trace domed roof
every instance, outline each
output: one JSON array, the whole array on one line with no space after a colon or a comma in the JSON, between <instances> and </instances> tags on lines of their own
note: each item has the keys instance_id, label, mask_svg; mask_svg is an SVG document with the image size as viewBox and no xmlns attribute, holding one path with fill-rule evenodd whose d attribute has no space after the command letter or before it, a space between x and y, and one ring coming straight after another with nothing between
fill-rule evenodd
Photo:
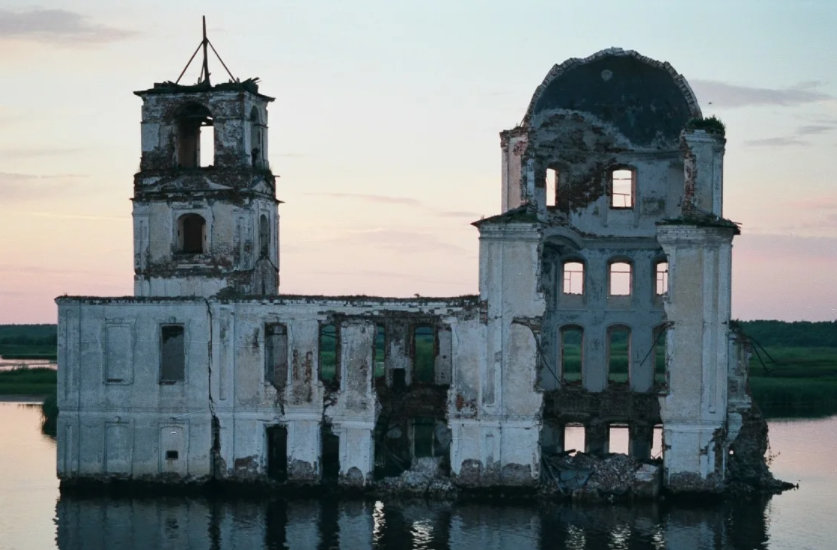
<instances>
[{"instance_id":1,"label":"domed roof","mask_svg":"<svg viewBox=\"0 0 837 550\"><path fill-rule=\"evenodd\" d=\"M585 112L613 125L626 137L637 145L651 145L660 135L667 141L676 141L689 119L702 117L694 94L685 79L666 62L659 62L641 55L636 52L612 48L597 53L583 60L573 58L553 67L533 96L523 123L528 125L537 114L557 109Z\"/></svg>"}]
</instances>

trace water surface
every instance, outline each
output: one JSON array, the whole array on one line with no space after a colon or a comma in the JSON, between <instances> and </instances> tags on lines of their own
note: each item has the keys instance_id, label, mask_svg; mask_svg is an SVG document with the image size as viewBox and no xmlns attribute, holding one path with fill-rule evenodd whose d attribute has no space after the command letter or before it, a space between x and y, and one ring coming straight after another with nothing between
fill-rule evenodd
<instances>
[{"instance_id":1,"label":"water surface","mask_svg":"<svg viewBox=\"0 0 837 550\"><path fill-rule=\"evenodd\" d=\"M823 550L837 547L837 528L833 519L837 503L837 418L770 423L773 470L782 479L801 483L801 488L760 503L733 502L702 508L648 504L633 507L464 503L452 504L395 501L281 500L232 500L193 498L141 498L125 499L59 497L55 475L55 442L40 433L40 410L31 404L0 402L0 550L11 549L215 549L407 549L485 550L570 549L777 550L782 549Z\"/></svg>"}]
</instances>

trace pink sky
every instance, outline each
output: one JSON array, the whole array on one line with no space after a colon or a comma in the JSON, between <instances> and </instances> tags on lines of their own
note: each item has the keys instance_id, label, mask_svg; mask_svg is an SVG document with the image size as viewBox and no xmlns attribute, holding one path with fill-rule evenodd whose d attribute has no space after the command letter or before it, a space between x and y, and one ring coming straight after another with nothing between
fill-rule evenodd
<instances>
[{"instance_id":1,"label":"pink sky","mask_svg":"<svg viewBox=\"0 0 837 550\"><path fill-rule=\"evenodd\" d=\"M56 322L55 295L128 295L132 293L131 192L139 155L140 100L130 92L176 77L199 41L200 14L207 14L211 38L236 77L260 76L262 93L278 98L270 107L270 163L279 180L281 227L281 292L326 294L453 295L478 292L477 231L468 222L500 211L500 131L515 125L522 117L532 93L553 64L615 45L670 62L692 83L705 115L717 114L727 125L725 216L743 224L734 248L733 315L742 319L837 320L837 192L832 161L837 143L837 86L825 69L837 66L837 40L828 22L837 21L837 7L808 4L792 6L743 2L722 18L709 6L690 6L690 18L667 6L640 14L612 1L570 10L552 1L528 5L430 2L412 6L367 0L351 4L286 2L269 3L169 2L154 0L133 7L95 1L33 3L18 0L0 11L0 215L0 323ZM558 33L527 31L529 21L563 20L574 19ZM612 15L612 23L598 21L603 10ZM687 18L700 32L684 27Z\"/></svg>"}]
</instances>

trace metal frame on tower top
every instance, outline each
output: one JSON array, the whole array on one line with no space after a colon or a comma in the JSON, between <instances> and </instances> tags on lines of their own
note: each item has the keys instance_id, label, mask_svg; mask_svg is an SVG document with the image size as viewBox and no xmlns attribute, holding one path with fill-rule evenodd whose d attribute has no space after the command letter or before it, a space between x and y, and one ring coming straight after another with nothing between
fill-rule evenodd
<instances>
[{"instance_id":1,"label":"metal frame on tower top","mask_svg":"<svg viewBox=\"0 0 837 550\"><path fill-rule=\"evenodd\" d=\"M221 58L217 51L207 37L206 26L206 19L204 15L202 18L203 24L202 26L203 34L202 40L192 55L176 81L175 84L179 84L181 79L199 51L203 48L203 62L200 77L199 75L198 84L204 84L211 86L209 69L208 64L208 51L207 46L211 49L230 77L231 81L236 82L240 82L233 75Z\"/></svg>"}]
</instances>

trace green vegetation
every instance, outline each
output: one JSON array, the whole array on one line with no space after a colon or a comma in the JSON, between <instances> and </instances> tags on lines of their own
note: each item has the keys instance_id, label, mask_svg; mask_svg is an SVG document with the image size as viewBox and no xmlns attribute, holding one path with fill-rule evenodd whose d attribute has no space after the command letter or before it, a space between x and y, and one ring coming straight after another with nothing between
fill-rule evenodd
<instances>
[{"instance_id":1,"label":"green vegetation","mask_svg":"<svg viewBox=\"0 0 837 550\"><path fill-rule=\"evenodd\" d=\"M698 130L703 130L709 133L724 136L725 134L725 126L723 122L714 115L707 118L694 118L689 120L687 124L687 129Z\"/></svg>"},{"instance_id":2,"label":"green vegetation","mask_svg":"<svg viewBox=\"0 0 837 550\"><path fill-rule=\"evenodd\" d=\"M57 325L0 325L0 355L7 359L55 359L57 351Z\"/></svg>"},{"instance_id":3,"label":"green vegetation","mask_svg":"<svg viewBox=\"0 0 837 550\"><path fill-rule=\"evenodd\" d=\"M55 438L57 431L57 422L58 412L57 399L55 391L47 396L41 406L42 412L42 432Z\"/></svg>"},{"instance_id":4,"label":"green vegetation","mask_svg":"<svg viewBox=\"0 0 837 550\"><path fill-rule=\"evenodd\" d=\"M22 368L20 369L0 371L0 394L13 395L40 395L55 394L57 383L57 371L45 368Z\"/></svg>"}]
</instances>

